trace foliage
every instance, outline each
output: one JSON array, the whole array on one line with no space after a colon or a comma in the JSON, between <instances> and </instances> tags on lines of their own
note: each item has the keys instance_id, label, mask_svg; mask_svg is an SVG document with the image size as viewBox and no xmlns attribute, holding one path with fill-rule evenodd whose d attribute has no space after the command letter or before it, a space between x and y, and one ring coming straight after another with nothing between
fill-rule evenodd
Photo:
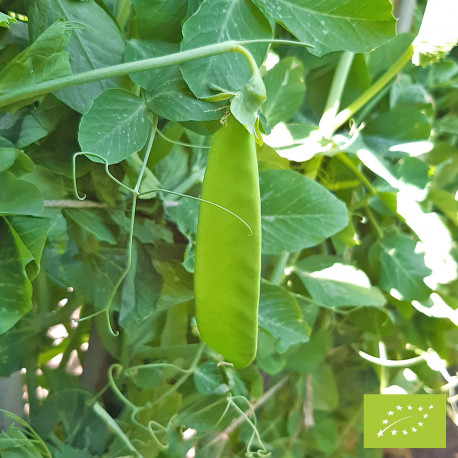
<instances>
[{"instance_id":1,"label":"foliage","mask_svg":"<svg viewBox=\"0 0 458 458\"><path fill-rule=\"evenodd\" d=\"M425 7L420 1L410 34L396 34L390 1L233 0L0 0L0 378L24 368L29 413L26 421L8 413L14 424L0 434L0 455L39 457L191 456L192 448L199 457L233 456L334 457L381 457L381 451L362 449L362 403L364 393L455 393L451 366L457 363L458 251L456 246L458 166L457 123L458 65L450 29L443 44L428 28L411 47ZM257 357L251 366L237 370L201 341L195 321L193 282L195 243L200 194L210 139L231 112L256 137L261 199L262 253ZM410 61L414 60L431 65L417 68ZM458 411L452 401L450 416Z\"/></svg>"}]
</instances>

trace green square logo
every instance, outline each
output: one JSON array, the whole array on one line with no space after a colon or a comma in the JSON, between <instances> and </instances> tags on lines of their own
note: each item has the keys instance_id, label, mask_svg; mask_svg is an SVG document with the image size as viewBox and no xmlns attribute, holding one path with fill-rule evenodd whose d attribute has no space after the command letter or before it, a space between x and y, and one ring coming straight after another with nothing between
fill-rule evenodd
<instances>
[{"instance_id":1,"label":"green square logo","mask_svg":"<svg viewBox=\"0 0 458 458\"><path fill-rule=\"evenodd\" d=\"M437 395L380 395L370 394L364 396L364 448L446 448L446 396L441 394Z\"/></svg>"}]
</instances>

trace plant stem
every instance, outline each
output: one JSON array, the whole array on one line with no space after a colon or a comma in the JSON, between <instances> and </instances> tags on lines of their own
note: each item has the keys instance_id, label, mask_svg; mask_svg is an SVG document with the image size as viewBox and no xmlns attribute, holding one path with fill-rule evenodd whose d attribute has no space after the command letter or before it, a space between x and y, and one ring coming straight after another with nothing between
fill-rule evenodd
<instances>
[{"instance_id":1,"label":"plant stem","mask_svg":"<svg viewBox=\"0 0 458 458\"><path fill-rule=\"evenodd\" d=\"M130 16L131 7L130 5L130 1L128 0L118 0L116 7L116 12L115 14L116 20L121 31L124 31Z\"/></svg>"},{"instance_id":2,"label":"plant stem","mask_svg":"<svg viewBox=\"0 0 458 458\"><path fill-rule=\"evenodd\" d=\"M281 284L281 283L285 277L284 270L289 257L289 252L284 251L279 255L277 256L270 278L270 282L277 285Z\"/></svg>"},{"instance_id":3,"label":"plant stem","mask_svg":"<svg viewBox=\"0 0 458 458\"><path fill-rule=\"evenodd\" d=\"M322 131L324 137L329 138L331 137L334 131L334 127L335 119L339 109L342 95L353 60L355 54L351 52L344 52L341 56L334 74L332 83L323 114L319 123L320 130Z\"/></svg>"},{"instance_id":4,"label":"plant stem","mask_svg":"<svg viewBox=\"0 0 458 458\"><path fill-rule=\"evenodd\" d=\"M371 225L374 229L377 237L379 239L383 238L383 231L379 224L378 223L371 209L368 205L366 205L365 210L366 214Z\"/></svg>"},{"instance_id":5,"label":"plant stem","mask_svg":"<svg viewBox=\"0 0 458 458\"><path fill-rule=\"evenodd\" d=\"M132 192L137 195L139 194L140 185L144 175L149 157L151 152L157 128L157 123L158 119L157 116L154 116L152 129L151 130L144 157L142 163L138 178L135 186Z\"/></svg>"},{"instance_id":6,"label":"plant stem","mask_svg":"<svg viewBox=\"0 0 458 458\"><path fill-rule=\"evenodd\" d=\"M40 268L40 270L35 280L34 284L34 288L35 296L37 303L37 309L38 313L43 314L48 313L50 306L50 298L49 291L46 274L44 268Z\"/></svg>"},{"instance_id":7,"label":"plant stem","mask_svg":"<svg viewBox=\"0 0 458 458\"><path fill-rule=\"evenodd\" d=\"M8 93L0 97L0 108L17 102L29 99L65 88L97 81L109 78L124 76L133 73L184 63L193 60L217 55L232 52L240 53L246 57L252 69L254 69L255 62L250 52L235 41L227 41L158 57L152 58L110 66L76 74L40 83L32 86L28 86ZM257 72L257 66L255 66Z\"/></svg>"},{"instance_id":8,"label":"plant stem","mask_svg":"<svg viewBox=\"0 0 458 458\"><path fill-rule=\"evenodd\" d=\"M343 125L347 121L361 108L379 92L394 76L411 60L413 53L413 47L410 45L407 49L385 74L379 79L360 96L345 109L338 113L335 119L333 130L334 131Z\"/></svg>"},{"instance_id":9,"label":"plant stem","mask_svg":"<svg viewBox=\"0 0 458 458\"><path fill-rule=\"evenodd\" d=\"M29 407L29 417L33 418L37 411L38 407L38 401L36 395L37 386L38 386L36 373L37 365L37 361L36 356L32 354L28 354L25 359L26 379L27 390Z\"/></svg>"},{"instance_id":10,"label":"plant stem","mask_svg":"<svg viewBox=\"0 0 458 458\"><path fill-rule=\"evenodd\" d=\"M44 207L47 208L107 208L107 204L105 203L98 202L86 200L85 201L75 200L44 200Z\"/></svg>"},{"instance_id":11,"label":"plant stem","mask_svg":"<svg viewBox=\"0 0 458 458\"><path fill-rule=\"evenodd\" d=\"M251 409L245 411L245 416L251 416L253 411L254 411L263 405L288 381L288 376L285 376L276 384L266 391L260 399L254 403ZM241 416L234 420L226 429L207 444L207 446L211 445L221 440L227 440L229 435L239 427L243 422L245 418Z\"/></svg>"},{"instance_id":12,"label":"plant stem","mask_svg":"<svg viewBox=\"0 0 458 458\"><path fill-rule=\"evenodd\" d=\"M366 177L358 168L348 156L344 153L338 153L336 156L341 162L349 168L360 181L364 185L371 195L377 195L377 191Z\"/></svg>"}]
</instances>

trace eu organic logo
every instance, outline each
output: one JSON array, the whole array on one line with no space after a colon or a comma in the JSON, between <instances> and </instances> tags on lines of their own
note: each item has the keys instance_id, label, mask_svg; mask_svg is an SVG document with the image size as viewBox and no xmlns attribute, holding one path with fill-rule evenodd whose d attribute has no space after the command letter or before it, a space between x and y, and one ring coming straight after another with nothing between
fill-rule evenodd
<instances>
[{"instance_id":1,"label":"eu organic logo","mask_svg":"<svg viewBox=\"0 0 458 458\"><path fill-rule=\"evenodd\" d=\"M364 395L364 448L445 448L445 423L446 419L445 406L445 395Z\"/></svg>"}]
</instances>

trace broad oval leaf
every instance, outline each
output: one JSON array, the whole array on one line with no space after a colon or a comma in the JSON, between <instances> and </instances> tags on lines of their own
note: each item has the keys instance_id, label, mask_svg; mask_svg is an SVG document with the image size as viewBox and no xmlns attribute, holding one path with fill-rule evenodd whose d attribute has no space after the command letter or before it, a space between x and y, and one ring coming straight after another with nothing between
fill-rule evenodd
<instances>
[{"instance_id":1,"label":"broad oval leaf","mask_svg":"<svg viewBox=\"0 0 458 458\"><path fill-rule=\"evenodd\" d=\"M82 118L79 129L78 138L82 150L101 155L111 164L119 163L135 152L137 152L145 145L149 131L147 107L143 99L122 89L109 89L95 99L90 109ZM94 157L87 156L94 161L98 161Z\"/></svg>"},{"instance_id":2,"label":"broad oval leaf","mask_svg":"<svg viewBox=\"0 0 458 458\"><path fill-rule=\"evenodd\" d=\"M260 289L259 318L259 326L271 334L277 341L276 348L279 353L284 353L291 346L301 342L305 342L309 339L310 331L310 327L302 319L302 314L299 305L293 296L287 291L279 286L263 283Z\"/></svg>"},{"instance_id":3,"label":"broad oval leaf","mask_svg":"<svg viewBox=\"0 0 458 458\"><path fill-rule=\"evenodd\" d=\"M339 200L321 185L312 180L292 171L282 170L268 170L260 173L262 237L262 253L267 254L279 254L284 251L296 252L302 249L316 245L346 227L348 223L348 214L345 204Z\"/></svg>"},{"instance_id":4,"label":"broad oval leaf","mask_svg":"<svg viewBox=\"0 0 458 458\"><path fill-rule=\"evenodd\" d=\"M268 22L258 9L249 1L243 0L205 0L195 14L186 21L183 27L183 41L180 49L186 50L230 40L272 39L272 31ZM228 53L221 55L192 61L182 65L181 70L185 80L194 94L201 99L213 96L220 91L233 93L241 88L250 79L251 71L245 57L237 53ZM258 64L261 65L267 50L267 44L246 45Z\"/></svg>"},{"instance_id":5,"label":"broad oval leaf","mask_svg":"<svg viewBox=\"0 0 458 458\"><path fill-rule=\"evenodd\" d=\"M330 0L326 1L318 0L278 0L274 2L270 0L254 0L255 4L264 11L266 15L281 24L302 42L311 45L310 52L319 56L330 52L343 50L357 53L369 51L387 41L395 36L395 21L391 13L392 7L388 0L373 0L369 2L363 2L359 0Z\"/></svg>"},{"instance_id":6,"label":"broad oval leaf","mask_svg":"<svg viewBox=\"0 0 458 458\"><path fill-rule=\"evenodd\" d=\"M220 110L221 104L217 105L206 101L197 99L191 92L183 78L178 66L169 66L163 68L131 74L130 78L137 84L147 90L147 102L150 108L160 116L166 119L174 121L196 121L213 120L221 118L224 113ZM133 39L128 42L126 49L125 60L132 61L162 56L178 52L180 48L178 44Z\"/></svg>"},{"instance_id":7,"label":"broad oval leaf","mask_svg":"<svg viewBox=\"0 0 458 458\"><path fill-rule=\"evenodd\" d=\"M68 22L72 22L81 26L73 30L71 38L66 50L70 55L70 62L73 73L78 73L123 63L124 41L118 27L110 16L93 0L82 1L62 0L31 0L28 6L29 28L31 39L35 39L40 34L56 20L63 18ZM116 79L105 79L81 86L76 86L58 91L55 94L61 101L80 113L85 113L91 105L92 101L106 89L112 87L116 84Z\"/></svg>"},{"instance_id":8,"label":"broad oval leaf","mask_svg":"<svg viewBox=\"0 0 458 458\"><path fill-rule=\"evenodd\" d=\"M383 294L375 287L371 286L370 282L366 274L352 265L344 264L339 258L331 256L317 256L309 257L299 262L295 267L295 271L313 299L321 306L330 308L346 306L383 306L385 302Z\"/></svg>"}]
</instances>

